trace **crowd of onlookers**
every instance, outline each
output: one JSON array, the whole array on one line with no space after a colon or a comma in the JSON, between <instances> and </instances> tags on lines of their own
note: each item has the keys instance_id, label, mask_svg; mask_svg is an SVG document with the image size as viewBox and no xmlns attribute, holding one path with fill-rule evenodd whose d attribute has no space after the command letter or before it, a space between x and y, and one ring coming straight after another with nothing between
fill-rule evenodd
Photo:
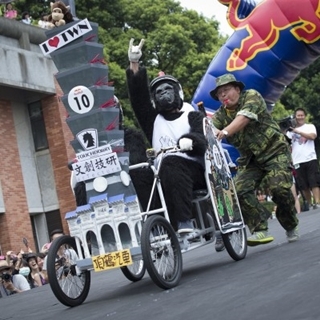
<instances>
[{"instance_id":1,"label":"crowd of onlookers","mask_svg":"<svg viewBox=\"0 0 320 320\"><path fill-rule=\"evenodd\" d=\"M27 244L25 252L22 248L19 252L9 251L4 255L0 256L0 297L7 296L42 286L48 283L48 279L46 269L46 257L51 243L47 243L41 248L40 252L35 253ZM63 230L57 229L50 233L50 240L52 241L63 234Z\"/></svg>"},{"instance_id":2,"label":"crowd of onlookers","mask_svg":"<svg viewBox=\"0 0 320 320\"><path fill-rule=\"evenodd\" d=\"M24 11L21 15L21 19L19 19L19 15L18 11L14 8L12 3L9 2L4 5L0 5L0 16L2 16L9 19L13 19L18 20L18 19L22 22L26 24L32 24L33 20L28 11ZM37 25L42 28L47 29L48 29L48 14L43 13L39 19Z\"/></svg>"},{"instance_id":3,"label":"crowd of onlookers","mask_svg":"<svg viewBox=\"0 0 320 320\"><path fill-rule=\"evenodd\" d=\"M0 265L0 271L1 283L0 290L1 296L5 296L13 294L18 293L47 284L47 278L46 274L42 270L44 260L47 254L43 252L33 253L31 249L27 253L22 250L16 253L13 251L8 251L5 256L1 256Z\"/></svg>"}]
</instances>

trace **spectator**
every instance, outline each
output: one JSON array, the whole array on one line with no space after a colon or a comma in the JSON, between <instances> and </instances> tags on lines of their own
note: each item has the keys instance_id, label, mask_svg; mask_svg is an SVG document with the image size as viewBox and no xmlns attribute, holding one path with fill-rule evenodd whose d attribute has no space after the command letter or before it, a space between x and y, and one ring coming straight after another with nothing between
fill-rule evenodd
<instances>
[{"instance_id":1,"label":"spectator","mask_svg":"<svg viewBox=\"0 0 320 320\"><path fill-rule=\"evenodd\" d=\"M57 253L57 259L62 257L65 258L68 263L73 264L78 260L78 256L76 252L72 249L68 249L61 247L59 251ZM57 229L53 231L52 231L50 235L50 238L52 242L56 239L64 235L63 231L61 229ZM43 263L42 273L44 276L47 283L50 281L48 281L47 268L47 256L46 256Z\"/></svg>"},{"instance_id":2,"label":"spectator","mask_svg":"<svg viewBox=\"0 0 320 320\"><path fill-rule=\"evenodd\" d=\"M23 257L24 255L24 253L21 249L20 252L16 255L12 252L14 251L8 251L7 254L6 260L9 265L13 267L12 274L12 275L19 274L25 276L26 278L30 271L29 266L28 268L27 263Z\"/></svg>"},{"instance_id":3,"label":"spectator","mask_svg":"<svg viewBox=\"0 0 320 320\"><path fill-rule=\"evenodd\" d=\"M30 271L27 278L31 288L35 288L47 284L47 282L45 279L45 277L40 270L40 269L37 262L37 255L33 253L29 253L26 257L26 260L30 269Z\"/></svg>"},{"instance_id":4,"label":"spectator","mask_svg":"<svg viewBox=\"0 0 320 320\"><path fill-rule=\"evenodd\" d=\"M12 274L12 275L17 274L19 274L20 269L22 262L22 254L19 252L17 255L12 252L14 251L8 251L6 255L6 261L8 264L9 265L13 267Z\"/></svg>"},{"instance_id":5,"label":"spectator","mask_svg":"<svg viewBox=\"0 0 320 320\"><path fill-rule=\"evenodd\" d=\"M42 253L46 255L48 252L49 248L51 244L52 243L45 243L42 247L40 251L40 253Z\"/></svg>"},{"instance_id":6,"label":"spectator","mask_svg":"<svg viewBox=\"0 0 320 320\"><path fill-rule=\"evenodd\" d=\"M267 188L266 197L266 201L268 202L272 202L272 195L269 188Z\"/></svg>"},{"instance_id":7,"label":"spectator","mask_svg":"<svg viewBox=\"0 0 320 320\"><path fill-rule=\"evenodd\" d=\"M17 11L13 9L13 7L11 3L7 3L5 7L5 12L4 16L7 18L12 19L16 19L17 17Z\"/></svg>"},{"instance_id":8,"label":"spectator","mask_svg":"<svg viewBox=\"0 0 320 320\"><path fill-rule=\"evenodd\" d=\"M296 172L296 181L299 188L310 205L312 202L310 188L314 198L313 207L315 209L319 208L320 200L320 177L319 168L314 141L317 137L317 132L314 124L306 124L306 111L302 108L295 109L296 128L292 128L287 132L287 136L291 139L292 155L293 164Z\"/></svg>"},{"instance_id":9,"label":"spectator","mask_svg":"<svg viewBox=\"0 0 320 320\"><path fill-rule=\"evenodd\" d=\"M39 269L41 272L43 267L45 256L46 258L46 254L42 252L41 252L37 254L37 261L39 268Z\"/></svg>"},{"instance_id":10,"label":"spectator","mask_svg":"<svg viewBox=\"0 0 320 320\"><path fill-rule=\"evenodd\" d=\"M296 185L295 180L294 182L291 189L293 195L295 200L295 207L297 214L300 214L301 212L301 208L300 201L296 187Z\"/></svg>"},{"instance_id":11,"label":"spectator","mask_svg":"<svg viewBox=\"0 0 320 320\"><path fill-rule=\"evenodd\" d=\"M50 234L50 238L51 242L50 244L57 238L64 235L64 232L60 229L57 229L53 230Z\"/></svg>"},{"instance_id":12,"label":"spectator","mask_svg":"<svg viewBox=\"0 0 320 320\"><path fill-rule=\"evenodd\" d=\"M17 257L16 253L15 255L13 251L8 251L6 254L6 261L10 266L14 265L14 262L16 261ZM13 260L15 259L15 261Z\"/></svg>"},{"instance_id":13,"label":"spectator","mask_svg":"<svg viewBox=\"0 0 320 320\"><path fill-rule=\"evenodd\" d=\"M27 263L23 258L21 264L21 265L19 269L19 274L24 276L26 279L29 273L30 273L30 269L27 264Z\"/></svg>"},{"instance_id":14,"label":"spectator","mask_svg":"<svg viewBox=\"0 0 320 320\"><path fill-rule=\"evenodd\" d=\"M266 201L266 197L262 192L261 190L257 190L257 198L259 202L264 202Z\"/></svg>"},{"instance_id":15,"label":"spectator","mask_svg":"<svg viewBox=\"0 0 320 320\"><path fill-rule=\"evenodd\" d=\"M277 206L274 206L272 212L271 220L272 219L276 219L276 212Z\"/></svg>"},{"instance_id":16,"label":"spectator","mask_svg":"<svg viewBox=\"0 0 320 320\"><path fill-rule=\"evenodd\" d=\"M64 235L63 231L60 229L54 229L50 234L50 238L51 242L44 245L43 248L45 247L48 251L49 250L51 243L57 238ZM47 255L44 259L42 269L42 274L43 274L46 281L48 284L47 267Z\"/></svg>"},{"instance_id":17,"label":"spectator","mask_svg":"<svg viewBox=\"0 0 320 320\"><path fill-rule=\"evenodd\" d=\"M254 246L270 242L275 239L268 234L268 220L271 214L267 208L259 202L254 192L264 179L271 191L273 202L277 205L276 214L278 220L286 231L287 241L292 242L298 240L298 220L295 213L293 196L291 192L292 180L292 174L290 168L291 157L289 145L276 122L268 111L263 97L255 90L244 90L245 85L239 81L231 74L224 74L216 79L216 88L210 92L213 99L220 101L222 105L213 115L212 121L217 129L216 134L219 140L224 138L238 149L240 156L238 160L239 166L238 172L235 178L235 184L244 219L252 235L247 240L248 246Z\"/></svg>"},{"instance_id":18,"label":"spectator","mask_svg":"<svg viewBox=\"0 0 320 320\"><path fill-rule=\"evenodd\" d=\"M6 295L8 296L16 293L20 293L24 291L30 290L30 287L27 280L26 280L24 276L17 274L12 275L12 273L13 267L8 264L7 261L1 260L0 263L0 269L1 289L1 293L2 295Z\"/></svg>"},{"instance_id":19,"label":"spectator","mask_svg":"<svg viewBox=\"0 0 320 320\"><path fill-rule=\"evenodd\" d=\"M29 25L32 23L32 19L29 14L28 12L23 12L22 15L22 19L21 21L26 24L30 24Z\"/></svg>"},{"instance_id":20,"label":"spectator","mask_svg":"<svg viewBox=\"0 0 320 320\"><path fill-rule=\"evenodd\" d=\"M49 26L48 19L48 15L44 13L42 13L39 21L38 22L38 26L45 29L49 29L48 24Z\"/></svg>"}]
</instances>

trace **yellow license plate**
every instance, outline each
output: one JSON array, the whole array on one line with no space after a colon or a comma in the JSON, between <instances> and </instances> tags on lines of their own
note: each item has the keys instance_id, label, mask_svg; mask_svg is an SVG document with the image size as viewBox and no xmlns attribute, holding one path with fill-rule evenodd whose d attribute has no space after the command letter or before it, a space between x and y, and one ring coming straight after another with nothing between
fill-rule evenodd
<instances>
[{"instance_id":1,"label":"yellow license plate","mask_svg":"<svg viewBox=\"0 0 320 320\"><path fill-rule=\"evenodd\" d=\"M93 266L95 271L102 271L111 269L121 267L127 266L132 264L132 259L131 254L129 249L124 249L126 250L117 251L105 254L92 257Z\"/></svg>"}]
</instances>

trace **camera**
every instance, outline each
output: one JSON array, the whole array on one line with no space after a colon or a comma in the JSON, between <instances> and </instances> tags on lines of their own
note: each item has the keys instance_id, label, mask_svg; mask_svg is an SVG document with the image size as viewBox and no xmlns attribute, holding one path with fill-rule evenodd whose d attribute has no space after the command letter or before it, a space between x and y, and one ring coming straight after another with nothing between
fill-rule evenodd
<instances>
[{"instance_id":1,"label":"camera","mask_svg":"<svg viewBox=\"0 0 320 320\"><path fill-rule=\"evenodd\" d=\"M291 115L278 121L278 123L280 127L281 131L291 131L293 127L294 129L296 126L296 122L295 118Z\"/></svg>"},{"instance_id":2,"label":"camera","mask_svg":"<svg viewBox=\"0 0 320 320\"><path fill-rule=\"evenodd\" d=\"M1 276L2 280L6 282L12 281L11 280L11 274L7 273L3 273Z\"/></svg>"},{"instance_id":3,"label":"camera","mask_svg":"<svg viewBox=\"0 0 320 320\"><path fill-rule=\"evenodd\" d=\"M22 259L25 260L27 260L29 255L28 253L23 253L22 255Z\"/></svg>"}]
</instances>

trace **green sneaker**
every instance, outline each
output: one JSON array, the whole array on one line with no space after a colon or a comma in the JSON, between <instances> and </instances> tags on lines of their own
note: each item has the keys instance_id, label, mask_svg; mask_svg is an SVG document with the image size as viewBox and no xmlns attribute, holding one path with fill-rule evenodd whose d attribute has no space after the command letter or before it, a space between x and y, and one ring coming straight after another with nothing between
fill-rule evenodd
<instances>
[{"instance_id":1,"label":"green sneaker","mask_svg":"<svg viewBox=\"0 0 320 320\"><path fill-rule=\"evenodd\" d=\"M255 246L263 244L266 244L273 241L274 239L274 237L269 235L267 231L256 231L258 232L254 232L252 236L247 238L247 245L250 246Z\"/></svg>"}]
</instances>

